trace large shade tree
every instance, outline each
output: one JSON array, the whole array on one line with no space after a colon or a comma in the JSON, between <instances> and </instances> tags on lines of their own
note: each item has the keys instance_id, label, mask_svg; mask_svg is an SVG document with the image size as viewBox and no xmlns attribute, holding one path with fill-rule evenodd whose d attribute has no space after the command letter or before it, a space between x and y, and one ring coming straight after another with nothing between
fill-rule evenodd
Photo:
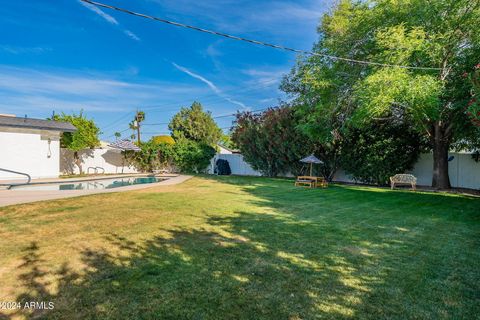
<instances>
[{"instance_id":1,"label":"large shade tree","mask_svg":"<svg viewBox=\"0 0 480 320\"><path fill-rule=\"evenodd\" d=\"M469 117L466 108L473 90L472 82L462 76L465 72L470 73L480 60L480 34L477 30L480 23L480 0L420 0L398 1L389 0L363 1L341 0L330 13L324 16L318 29L320 39L313 49L318 55L302 58L282 84L283 89L294 96L300 112L304 114L304 126L312 132L318 129L322 138L333 140L346 124L360 126L368 123L373 119L401 119L427 138L433 154L433 186L439 188L450 187L448 172L448 152L454 147L464 147L470 143L470 148L478 139L478 131ZM329 58L323 55L338 56L356 60L374 61L379 63L415 67L433 67L428 69L389 67L372 64L364 64Z\"/></svg>"}]
</instances>

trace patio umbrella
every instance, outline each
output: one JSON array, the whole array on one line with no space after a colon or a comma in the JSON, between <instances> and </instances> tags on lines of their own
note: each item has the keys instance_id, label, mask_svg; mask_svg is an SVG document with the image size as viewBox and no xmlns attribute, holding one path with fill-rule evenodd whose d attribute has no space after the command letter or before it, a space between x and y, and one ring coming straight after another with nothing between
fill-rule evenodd
<instances>
[{"instance_id":1,"label":"patio umbrella","mask_svg":"<svg viewBox=\"0 0 480 320\"><path fill-rule=\"evenodd\" d=\"M311 155L304 158L299 161L305 163L310 163L310 176L312 176L312 168L314 163L317 164L323 164L323 161L322 161L317 158L312 154Z\"/></svg>"},{"instance_id":2,"label":"patio umbrella","mask_svg":"<svg viewBox=\"0 0 480 320\"><path fill-rule=\"evenodd\" d=\"M136 152L141 150L139 147L129 140L127 139L121 139L123 140L118 140L114 142L109 144L108 146L119 150L124 153L124 160L122 164L122 174L123 172L124 166L124 162L126 158L126 151L132 151Z\"/></svg>"}]
</instances>

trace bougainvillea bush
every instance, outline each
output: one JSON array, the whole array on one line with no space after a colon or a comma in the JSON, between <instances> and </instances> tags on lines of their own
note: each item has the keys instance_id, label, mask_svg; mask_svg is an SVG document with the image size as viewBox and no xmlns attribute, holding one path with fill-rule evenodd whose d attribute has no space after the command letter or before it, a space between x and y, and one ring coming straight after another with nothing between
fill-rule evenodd
<instances>
[{"instance_id":1,"label":"bougainvillea bush","mask_svg":"<svg viewBox=\"0 0 480 320\"><path fill-rule=\"evenodd\" d=\"M232 139L241 151L244 158L252 167L253 169L258 170L267 176L274 177L280 174L292 173L297 174L301 172L303 164L298 161L309 154L313 153L315 148L312 141L303 133L298 128L298 119L291 107L282 107L280 108L271 108L262 113L242 112L237 115L236 123L232 135Z\"/></svg>"}]
</instances>

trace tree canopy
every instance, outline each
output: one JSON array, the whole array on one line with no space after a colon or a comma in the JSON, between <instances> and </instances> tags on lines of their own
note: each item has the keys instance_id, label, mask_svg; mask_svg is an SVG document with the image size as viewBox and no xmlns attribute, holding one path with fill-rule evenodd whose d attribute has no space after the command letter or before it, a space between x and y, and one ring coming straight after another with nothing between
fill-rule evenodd
<instances>
[{"instance_id":1,"label":"tree canopy","mask_svg":"<svg viewBox=\"0 0 480 320\"><path fill-rule=\"evenodd\" d=\"M390 0L364 1L341 0L332 11L324 16L318 30L320 38L313 48L317 53L388 64L416 67L431 67L436 69L430 70L352 63L316 55L302 58L283 81L282 88L293 96L299 113L303 115L302 126L305 131L317 137L323 142L332 142L341 134L343 127L351 125L362 127L376 120L404 121L427 139L434 155L433 185L440 188L449 188L448 169L448 151L459 143L478 141L478 133L466 110L474 89L471 81L467 81L462 74L471 72L480 60L480 34L477 30L480 23L480 0L424 0L394 1Z\"/></svg>"},{"instance_id":2,"label":"tree canopy","mask_svg":"<svg viewBox=\"0 0 480 320\"><path fill-rule=\"evenodd\" d=\"M68 122L75 126L77 130L73 133L67 132L63 133L61 139L61 146L74 152L75 161L81 173L82 173L81 160L78 155L78 151L89 148L94 148L100 144L99 137L100 130L92 119L87 119L84 115L82 110L78 115L74 113L70 115L63 113L60 115L54 115L52 120Z\"/></svg>"},{"instance_id":3,"label":"tree canopy","mask_svg":"<svg viewBox=\"0 0 480 320\"><path fill-rule=\"evenodd\" d=\"M190 107L183 107L172 119L169 124L169 129L172 133L172 137L176 140L184 138L190 140L207 144L212 146L219 142L222 136L222 132L213 119L210 112L204 111L202 105L198 102L194 102Z\"/></svg>"},{"instance_id":4,"label":"tree canopy","mask_svg":"<svg viewBox=\"0 0 480 320\"><path fill-rule=\"evenodd\" d=\"M60 115L55 115L52 120L68 122L75 126L77 130L71 133L70 132L66 132L62 134L61 142L61 146L70 150L74 151L78 151L89 148L93 148L99 145L100 143L98 136L99 136L100 130L92 119L87 119L84 115L82 111L78 115L74 113L70 115L63 113Z\"/></svg>"}]
</instances>

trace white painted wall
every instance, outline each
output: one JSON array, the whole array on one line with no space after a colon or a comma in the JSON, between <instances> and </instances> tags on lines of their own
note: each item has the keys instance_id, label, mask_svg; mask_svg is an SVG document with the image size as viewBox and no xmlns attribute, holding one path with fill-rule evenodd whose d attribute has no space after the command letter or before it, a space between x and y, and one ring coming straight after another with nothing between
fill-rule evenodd
<instances>
[{"instance_id":1,"label":"white painted wall","mask_svg":"<svg viewBox=\"0 0 480 320\"><path fill-rule=\"evenodd\" d=\"M480 162L475 162L472 158L471 154L463 153L452 153L448 156L454 156L453 160L449 162L449 176L452 187L457 187L475 189L480 189ZM412 171L412 174L416 176L418 185L430 186L432 181L433 161L433 156L430 152L429 154L422 154L419 160Z\"/></svg>"},{"instance_id":2,"label":"white painted wall","mask_svg":"<svg viewBox=\"0 0 480 320\"><path fill-rule=\"evenodd\" d=\"M473 189L480 189L480 162L476 162L472 159L471 154L461 153L450 153L455 158L449 164L449 173L452 187L457 187ZM260 176L261 173L252 169L250 165L244 161L241 154L217 154L212 160L207 172L213 174L214 163L218 159L223 159L228 160L233 175L243 175ZM411 173L416 176L418 185L430 186L432 179L433 163L432 154L422 154ZM340 168L336 173L333 180L343 182L356 182Z\"/></svg>"},{"instance_id":3,"label":"white painted wall","mask_svg":"<svg viewBox=\"0 0 480 320\"><path fill-rule=\"evenodd\" d=\"M138 172L136 168L132 166L128 166L124 159L123 154L117 149L107 148L99 149L86 149L79 152L79 155L82 160L82 166L84 173L87 173L87 169L90 167L100 167L105 169L105 173L113 173L117 174L124 173L136 173ZM78 175L79 171L78 167L74 161L73 152L67 149L62 148L61 152L60 171L64 174L70 174L74 173ZM88 173L94 173L93 168ZM103 171L99 171L100 174Z\"/></svg>"},{"instance_id":4,"label":"white painted wall","mask_svg":"<svg viewBox=\"0 0 480 320\"><path fill-rule=\"evenodd\" d=\"M221 154L233 154L233 152L220 145L217 145L218 153Z\"/></svg>"},{"instance_id":5,"label":"white painted wall","mask_svg":"<svg viewBox=\"0 0 480 320\"><path fill-rule=\"evenodd\" d=\"M214 174L214 168L215 164L218 159L223 159L228 161L233 175L242 175L257 176L261 176L261 173L253 169L248 163L243 160L243 156L240 154L216 154L211 160L210 167L206 170L210 174Z\"/></svg>"},{"instance_id":6,"label":"white painted wall","mask_svg":"<svg viewBox=\"0 0 480 320\"><path fill-rule=\"evenodd\" d=\"M32 178L51 178L59 176L59 159L60 145L59 147L60 132L28 129L4 128L0 128L0 168L23 172L30 174ZM25 179L26 177L0 171L0 180Z\"/></svg>"}]
</instances>

